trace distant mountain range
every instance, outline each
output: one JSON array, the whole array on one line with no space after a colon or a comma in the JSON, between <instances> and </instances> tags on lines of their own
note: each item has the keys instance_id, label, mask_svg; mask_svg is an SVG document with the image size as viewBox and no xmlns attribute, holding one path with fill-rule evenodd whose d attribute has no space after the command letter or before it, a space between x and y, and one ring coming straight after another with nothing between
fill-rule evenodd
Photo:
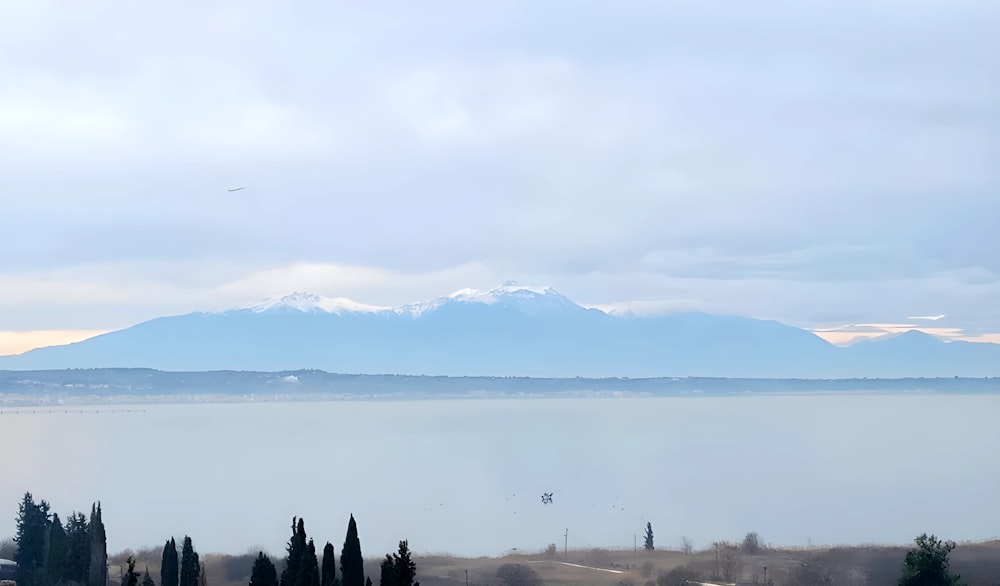
<instances>
[{"instance_id":1,"label":"distant mountain range","mask_svg":"<svg viewBox=\"0 0 1000 586\"><path fill-rule=\"evenodd\" d=\"M202 312L159 318L73 344L36 349L20 355L0 357L0 370L36 370L78 368L148 368L170 371L284 371L311 369L345 373L477 376L588 377L725 377L806 378L1000 376L1000 345L942 340L917 331L846 347L834 346L808 331L773 321L698 313L681 313L651 317L616 315L582 307L552 289L508 283L487 292L464 290L423 303L387 308L299 293L217 313Z\"/></svg>"}]
</instances>

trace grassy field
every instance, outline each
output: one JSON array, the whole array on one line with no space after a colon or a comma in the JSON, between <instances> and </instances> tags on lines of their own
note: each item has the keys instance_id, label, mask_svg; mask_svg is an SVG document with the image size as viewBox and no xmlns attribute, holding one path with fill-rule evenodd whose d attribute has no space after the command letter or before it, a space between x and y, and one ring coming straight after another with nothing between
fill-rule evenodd
<instances>
[{"instance_id":1,"label":"grassy field","mask_svg":"<svg viewBox=\"0 0 1000 586\"><path fill-rule=\"evenodd\" d=\"M414 556L421 586L464 586L468 575L468 585L501 586L505 583L496 576L504 565L514 564L529 569L548 585L607 586L672 586L686 579L698 579L723 583L725 578L741 583L765 582L765 577L777 586L890 586L896 583L907 547L864 546L784 550L768 549L749 555L734 547L719 547L686 555L678 551L612 550L603 549L573 550L566 552L509 555L502 557L465 558L445 556ZM952 568L965 578L969 586L1000 586L1000 541L961 544L952 554ZM244 555L202 554L209 586L246 586L253 556L249 553ZM116 569L128 555L136 556L140 572L148 567L155 580L159 581L160 549L121 552L112 556L112 583L118 578ZM366 571L377 584L379 558L367 561Z\"/></svg>"}]
</instances>

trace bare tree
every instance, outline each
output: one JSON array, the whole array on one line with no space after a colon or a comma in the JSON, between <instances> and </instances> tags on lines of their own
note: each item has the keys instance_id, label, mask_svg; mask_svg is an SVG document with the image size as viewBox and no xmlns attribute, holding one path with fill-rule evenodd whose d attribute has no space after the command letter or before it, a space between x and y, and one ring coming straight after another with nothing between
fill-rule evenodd
<instances>
[{"instance_id":1,"label":"bare tree","mask_svg":"<svg viewBox=\"0 0 1000 586\"><path fill-rule=\"evenodd\" d=\"M724 542L714 542L713 546L715 553L715 574L714 578L723 580L727 582L733 582L739 574L741 562L739 555L739 547L735 544L723 541Z\"/></svg>"},{"instance_id":2,"label":"bare tree","mask_svg":"<svg viewBox=\"0 0 1000 586\"><path fill-rule=\"evenodd\" d=\"M682 552L686 555L691 555L693 552L693 542L687 537L685 536L681 538L681 548Z\"/></svg>"}]
</instances>

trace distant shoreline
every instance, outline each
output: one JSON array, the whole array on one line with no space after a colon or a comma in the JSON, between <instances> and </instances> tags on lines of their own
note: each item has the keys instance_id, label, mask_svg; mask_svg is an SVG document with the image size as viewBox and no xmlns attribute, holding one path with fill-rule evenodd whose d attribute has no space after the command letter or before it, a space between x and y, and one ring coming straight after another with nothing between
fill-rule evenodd
<instances>
[{"instance_id":1,"label":"distant shoreline","mask_svg":"<svg viewBox=\"0 0 1000 586\"><path fill-rule=\"evenodd\" d=\"M673 377L645 378L556 378L340 374L314 370L266 372L246 371L173 372L148 369L115 369L111 368L32 371L0 371L0 411L20 407L63 407L89 405L208 403L254 403L378 400L525 399L791 396L848 395L1000 395L1000 378L817 379Z\"/></svg>"}]
</instances>

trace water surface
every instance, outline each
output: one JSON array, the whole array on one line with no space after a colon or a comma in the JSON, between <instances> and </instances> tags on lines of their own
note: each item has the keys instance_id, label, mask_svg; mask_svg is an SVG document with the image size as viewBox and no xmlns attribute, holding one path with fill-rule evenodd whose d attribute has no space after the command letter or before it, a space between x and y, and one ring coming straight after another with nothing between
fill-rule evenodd
<instances>
[{"instance_id":1,"label":"water surface","mask_svg":"<svg viewBox=\"0 0 1000 586\"><path fill-rule=\"evenodd\" d=\"M340 550L349 513L356 515L365 555L383 555L405 537L416 551L496 555L512 548L539 549L562 541L567 528L570 546L630 547L650 520L659 546L676 547L682 535L703 546L716 539L738 540L751 529L773 544L907 542L924 531L957 540L990 538L1000 533L999 396L880 395L687 398L359 401L309 403L142 405L143 412L25 413L0 415L0 529L0 537L13 535L18 500L26 489L47 500L62 517L102 499L109 550L160 544L170 536L192 535L198 550L240 552L254 546L282 553L292 515L304 516L308 533L321 545L329 540ZM542 492L554 492L553 504L541 504Z\"/></svg>"}]
</instances>

